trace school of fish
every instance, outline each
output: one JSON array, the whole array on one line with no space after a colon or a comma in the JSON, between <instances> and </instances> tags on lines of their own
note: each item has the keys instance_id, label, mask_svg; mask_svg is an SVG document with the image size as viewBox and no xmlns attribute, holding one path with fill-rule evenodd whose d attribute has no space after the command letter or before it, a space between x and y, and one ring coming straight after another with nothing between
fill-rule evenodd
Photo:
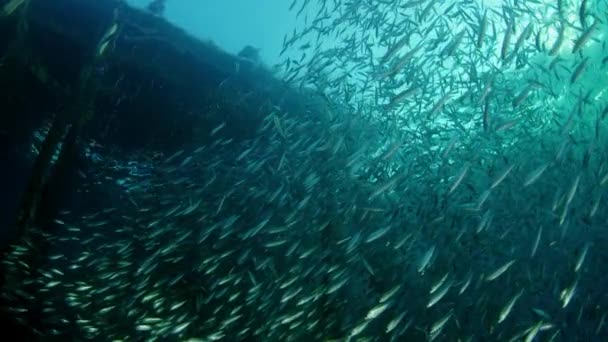
<instances>
[{"instance_id":1,"label":"school of fish","mask_svg":"<svg viewBox=\"0 0 608 342\"><path fill-rule=\"evenodd\" d=\"M39 335L51 338L72 335L111 341L608 341L608 273L604 268L608 259L608 130L608 2L585 0L438 1L434 0L292 0L290 11L305 22L303 29L285 37L283 53L301 53L274 67L291 88L311 90L322 104L294 113L278 102L267 108L253 138L241 140L228 136L226 121L209 128L210 144L186 146L173 154L155 158L152 151L94 159L95 174L88 174L81 190L102 185L116 195L101 201L105 208L87 213L65 209L50 228L35 230L14 246L3 265L13 285L1 294L16 304L8 309L25 324L35 315L43 323ZM42 268L29 267L35 258L43 258ZM46 240L45 254L34 241Z\"/></svg>"}]
</instances>

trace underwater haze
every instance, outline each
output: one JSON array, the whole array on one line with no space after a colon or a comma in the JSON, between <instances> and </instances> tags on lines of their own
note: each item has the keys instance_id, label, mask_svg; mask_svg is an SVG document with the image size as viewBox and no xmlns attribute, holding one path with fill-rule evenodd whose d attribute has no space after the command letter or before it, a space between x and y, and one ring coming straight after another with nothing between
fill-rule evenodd
<instances>
[{"instance_id":1,"label":"underwater haze","mask_svg":"<svg viewBox=\"0 0 608 342\"><path fill-rule=\"evenodd\" d=\"M134 147L112 139L82 135L74 148L81 161L74 181L79 196L94 197L94 203L66 202L48 222L33 224L4 254L6 310L25 326L37 321L36 336L44 340L161 341L608 341L608 2L588 0L520 1L403 0L165 1L165 10L150 14L148 0L129 1L144 14L180 27L191 35L229 53L229 63L202 62L198 65L218 72L186 71L202 79L173 77L180 65L162 65L167 82L111 68L138 51L139 33L149 31L118 17L104 33L95 49L96 77L105 79L111 102L133 103L124 116L114 115L98 131L110 132L134 110L166 94L171 122L193 128L150 137L153 105L128 133ZM42 155L53 128L48 124L37 131L32 160ZM152 39L151 60L158 60L172 44ZM178 56L193 56L195 49L173 40ZM137 95L160 84L163 90L136 103ZM47 162L60 164L61 154L48 152ZM4 17L14 15L22 4L4 8Z\"/></svg>"},{"instance_id":2,"label":"underwater haze","mask_svg":"<svg viewBox=\"0 0 608 342\"><path fill-rule=\"evenodd\" d=\"M299 26L294 13L289 12L289 1L277 0L266 0L258 1L236 0L221 1L207 0L166 1L166 6L163 16L169 21L182 28L194 36L204 40L211 40L223 49L235 55L248 45L260 49L261 58L265 63L274 64L280 61L279 54L282 48L282 42L283 36ZM128 0L130 5L140 8L144 8L151 2L147 0Z\"/></svg>"}]
</instances>

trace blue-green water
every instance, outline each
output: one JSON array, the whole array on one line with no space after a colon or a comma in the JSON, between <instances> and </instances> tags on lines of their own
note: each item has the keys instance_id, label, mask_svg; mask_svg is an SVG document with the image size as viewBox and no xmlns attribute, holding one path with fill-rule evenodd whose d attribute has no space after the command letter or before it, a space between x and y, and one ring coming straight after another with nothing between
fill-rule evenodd
<instances>
[{"instance_id":1,"label":"blue-green water","mask_svg":"<svg viewBox=\"0 0 608 342\"><path fill-rule=\"evenodd\" d=\"M218 107L201 109L216 119L195 138L168 152L145 148L127 152L92 143L81 152L88 163L78 189L106 192L93 208L65 207L50 224L55 230L38 229L17 244L5 262L16 279L29 287L27 295L16 291L7 294L41 306L44 337L72 335L79 339L141 341L599 341L608 339L606 256L608 165L606 131L608 72L608 4L597 1L494 1L490 3L462 1L310 1L295 1L289 15L304 26L285 35L277 64L255 54L240 54L235 73L257 68L271 70L284 87L298 92L297 102L286 96L252 109L261 119L246 127L247 135L235 134L233 123L242 112L223 110L226 103L247 107L251 100L246 92L235 92L230 78L218 85ZM34 271L22 260L38 239L48 241L48 254ZM28 313L27 305L8 308L17 316ZM38 145L46 133L39 131Z\"/></svg>"}]
</instances>

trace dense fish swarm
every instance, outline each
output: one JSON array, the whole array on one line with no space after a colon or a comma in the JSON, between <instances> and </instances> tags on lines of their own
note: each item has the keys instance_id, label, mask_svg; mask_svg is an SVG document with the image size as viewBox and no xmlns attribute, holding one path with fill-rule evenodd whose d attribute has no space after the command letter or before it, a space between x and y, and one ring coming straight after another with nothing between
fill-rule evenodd
<instances>
[{"instance_id":1,"label":"dense fish swarm","mask_svg":"<svg viewBox=\"0 0 608 342\"><path fill-rule=\"evenodd\" d=\"M16 304L8 309L24 322L39 316L45 329L37 333L49 337L68 333L91 339L134 341L434 341L607 341L608 277L606 272L608 157L607 143L608 85L608 3L603 1L496 1L484 5L476 1L321 0L316 2L294 0L291 7L298 16L307 14L305 28L284 40L285 51L302 50L302 56L277 66L292 85L316 90L325 110L294 114L279 105L270 106L255 136L242 142L225 136L226 124L208 129L214 143L187 147L168 157L149 151L127 158L90 158L97 171L82 188L103 182L119 196L104 209L90 213L64 211L50 229L35 230L17 245L4 263L13 285L2 295ZM43 256L42 267L30 268L30 261ZM33 242L45 240L46 254Z\"/></svg>"}]
</instances>

